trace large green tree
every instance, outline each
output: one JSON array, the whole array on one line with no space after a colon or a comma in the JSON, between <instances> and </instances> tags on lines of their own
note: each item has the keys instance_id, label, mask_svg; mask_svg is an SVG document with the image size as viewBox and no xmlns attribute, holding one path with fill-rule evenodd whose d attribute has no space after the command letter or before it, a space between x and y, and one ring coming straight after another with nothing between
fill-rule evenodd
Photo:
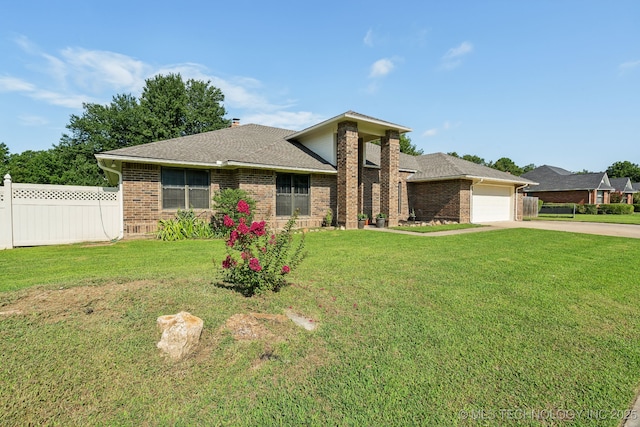
<instances>
[{"instance_id":1,"label":"large green tree","mask_svg":"<svg viewBox=\"0 0 640 427\"><path fill-rule=\"evenodd\" d=\"M640 166L636 164L629 161L619 161L614 163L606 169L607 175L611 178L624 178L628 177L633 182L640 182Z\"/></svg>"},{"instance_id":2,"label":"large green tree","mask_svg":"<svg viewBox=\"0 0 640 427\"><path fill-rule=\"evenodd\" d=\"M224 96L220 90L207 82L191 79L185 82L179 74L156 75L147 80L139 100L131 94L116 94L110 104L104 105L89 103L83 105L84 112L80 115L71 115L67 129L71 132L63 134L59 143L53 150L63 168L55 173L55 180L59 180L66 184L85 185L104 185L103 173L97 165L93 154L105 151L229 127L230 121L224 118L226 111L222 104Z\"/></svg>"},{"instance_id":3,"label":"large green tree","mask_svg":"<svg viewBox=\"0 0 640 427\"><path fill-rule=\"evenodd\" d=\"M400 152L414 156L418 156L424 154L423 150L418 148L412 143L410 138L404 134L401 134L399 140L400 148Z\"/></svg>"}]
</instances>

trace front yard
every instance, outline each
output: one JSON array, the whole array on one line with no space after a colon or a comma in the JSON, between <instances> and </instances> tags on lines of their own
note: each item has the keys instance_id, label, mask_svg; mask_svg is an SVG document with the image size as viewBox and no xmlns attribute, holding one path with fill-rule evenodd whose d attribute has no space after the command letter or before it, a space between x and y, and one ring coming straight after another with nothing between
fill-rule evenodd
<instances>
[{"instance_id":1,"label":"front yard","mask_svg":"<svg viewBox=\"0 0 640 427\"><path fill-rule=\"evenodd\" d=\"M125 241L113 245L44 247L0 251L0 313L0 339L1 425L122 425L554 425L573 420L575 425L616 426L632 403L640 381L640 305L638 301L637 269L640 247L638 240L525 229L513 229L439 237L414 236L353 230L310 233L307 237L308 257L290 277L295 284L268 296L248 298L215 285L214 271L224 255L223 241ZM170 363L158 354L156 317L185 310L204 319L205 326L198 351L182 362ZM311 318L320 326L313 333L291 324L262 323L268 332L256 340L237 341L222 327L233 314L263 313L280 314L289 309Z\"/></svg>"},{"instance_id":2,"label":"front yard","mask_svg":"<svg viewBox=\"0 0 640 427\"><path fill-rule=\"evenodd\" d=\"M608 215L576 214L574 218L568 215L541 214L537 217L533 218L527 218L524 220L550 220L565 221L588 222L614 223L621 224L636 224L640 225L640 213L635 213L630 215Z\"/></svg>"}]
</instances>

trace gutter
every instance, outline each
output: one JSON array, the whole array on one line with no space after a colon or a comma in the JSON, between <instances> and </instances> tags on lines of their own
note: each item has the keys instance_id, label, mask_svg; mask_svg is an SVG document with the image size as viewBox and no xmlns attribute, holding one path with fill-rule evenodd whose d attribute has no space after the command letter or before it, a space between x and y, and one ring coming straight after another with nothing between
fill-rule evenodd
<instances>
[{"instance_id":1,"label":"gutter","mask_svg":"<svg viewBox=\"0 0 640 427\"><path fill-rule=\"evenodd\" d=\"M118 184L120 215L120 227L118 239L119 240L123 239L124 235L124 214L123 191L123 186L122 184L123 180L122 173L115 169L110 168L103 164L99 160L98 166L105 171L107 171L116 174L118 177ZM104 162L104 160L101 161Z\"/></svg>"}]
</instances>

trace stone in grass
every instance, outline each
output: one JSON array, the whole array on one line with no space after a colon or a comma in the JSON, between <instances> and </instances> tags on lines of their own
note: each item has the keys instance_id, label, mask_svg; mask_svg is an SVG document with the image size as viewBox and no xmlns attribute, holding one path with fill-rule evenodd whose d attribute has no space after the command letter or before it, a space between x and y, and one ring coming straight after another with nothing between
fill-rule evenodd
<instances>
[{"instance_id":1,"label":"stone in grass","mask_svg":"<svg viewBox=\"0 0 640 427\"><path fill-rule=\"evenodd\" d=\"M158 342L157 347L162 350L175 360L180 360L190 353L198 344L203 327L203 320L186 312L181 312L177 314L161 316L157 319L157 324L162 332L161 340Z\"/></svg>"},{"instance_id":2,"label":"stone in grass","mask_svg":"<svg viewBox=\"0 0 640 427\"><path fill-rule=\"evenodd\" d=\"M307 330L311 331L317 329L317 323L311 319L301 316L294 312L290 310L285 311L286 316L290 318L295 324Z\"/></svg>"}]
</instances>

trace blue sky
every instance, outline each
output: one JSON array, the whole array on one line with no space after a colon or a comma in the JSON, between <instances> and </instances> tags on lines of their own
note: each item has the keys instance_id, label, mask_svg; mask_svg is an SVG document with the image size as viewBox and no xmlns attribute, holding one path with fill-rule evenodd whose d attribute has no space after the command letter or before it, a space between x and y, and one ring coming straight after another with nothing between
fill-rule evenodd
<instances>
[{"instance_id":1,"label":"blue sky","mask_svg":"<svg viewBox=\"0 0 640 427\"><path fill-rule=\"evenodd\" d=\"M489 161L508 156L518 164L549 164L571 170L604 170L615 161L627 160L640 164L640 2L634 0L444 1L278 1L272 2L162 1L64 1L0 0L0 141L8 145L12 153L49 148L58 143L71 114L82 114L82 102L108 103L118 92L139 95L146 79L159 73L180 72L184 78L209 80L224 92L227 118L238 117L243 124L253 123L298 130L350 110L413 128L411 141L426 152L452 152L477 155Z\"/></svg>"}]
</instances>

